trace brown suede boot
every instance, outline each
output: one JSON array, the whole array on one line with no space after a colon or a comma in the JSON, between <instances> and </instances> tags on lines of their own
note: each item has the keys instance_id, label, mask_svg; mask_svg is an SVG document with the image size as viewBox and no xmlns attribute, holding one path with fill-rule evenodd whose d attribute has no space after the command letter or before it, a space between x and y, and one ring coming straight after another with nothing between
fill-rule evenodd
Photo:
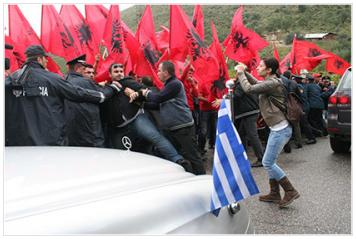
<instances>
[{"instance_id":1,"label":"brown suede boot","mask_svg":"<svg viewBox=\"0 0 356 239\"><path fill-rule=\"evenodd\" d=\"M260 201L269 202L279 203L281 199L280 191L279 186L279 184L277 180L275 179L271 179L269 180L270 188L270 192L269 194L260 196L259 199Z\"/></svg>"},{"instance_id":2,"label":"brown suede boot","mask_svg":"<svg viewBox=\"0 0 356 239\"><path fill-rule=\"evenodd\" d=\"M279 203L279 207L282 208L287 206L291 203L296 199L300 197L300 194L295 189L290 182L286 176L279 181L279 183L284 190L285 192L285 194L283 198Z\"/></svg>"}]
</instances>

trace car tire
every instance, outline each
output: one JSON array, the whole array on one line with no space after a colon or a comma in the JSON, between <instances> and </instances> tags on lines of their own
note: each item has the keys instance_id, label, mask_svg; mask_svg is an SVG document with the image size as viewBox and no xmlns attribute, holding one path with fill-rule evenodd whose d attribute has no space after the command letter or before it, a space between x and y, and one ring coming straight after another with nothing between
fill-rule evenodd
<instances>
[{"instance_id":1,"label":"car tire","mask_svg":"<svg viewBox=\"0 0 356 239\"><path fill-rule=\"evenodd\" d=\"M337 139L333 137L330 137L330 145L332 149L335 153L345 153L349 152L351 144L351 142L343 141Z\"/></svg>"}]
</instances>

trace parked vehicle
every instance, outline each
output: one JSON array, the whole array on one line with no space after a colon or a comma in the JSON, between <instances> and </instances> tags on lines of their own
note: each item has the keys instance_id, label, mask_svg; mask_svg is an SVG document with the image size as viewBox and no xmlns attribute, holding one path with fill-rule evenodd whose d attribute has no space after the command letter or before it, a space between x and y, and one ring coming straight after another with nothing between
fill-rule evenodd
<instances>
[{"instance_id":1,"label":"parked vehicle","mask_svg":"<svg viewBox=\"0 0 356 239\"><path fill-rule=\"evenodd\" d=\"M327 129L330 136L330 144L333 151L337 153L342 153L349 152L351 144L351 96L352 74L351 67L346 70L344 74L340 80L339 84L334 93L330 96L329 101L328 108L327 125Z\"/></svg>"},{"instance_id":2,"label":"parked vehicle","mask_svg":"<svg viewBox=\"0 0 356 239\"><path fill-rule=\"evenodd\" d=\"M196 176L187 172L179 165L157 157L123 150L73 147L5 147L4 174L4 235L54 235L91 234L231 234L254 233L248 211L242 202L230 208L226 207L221 210L218 218L210 213L210 195L212 187L212 175Z\"/></svg>"}]
</instances>

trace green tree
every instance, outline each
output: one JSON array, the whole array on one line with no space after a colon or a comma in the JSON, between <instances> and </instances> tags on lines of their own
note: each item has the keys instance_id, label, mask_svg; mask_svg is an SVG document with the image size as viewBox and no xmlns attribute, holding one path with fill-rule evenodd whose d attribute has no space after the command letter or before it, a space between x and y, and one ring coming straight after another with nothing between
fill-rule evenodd
<instances>
[{"instance_id":1,"label":"green tree","mask_svg":"<svg viewBox=\"0 0 356 239\"><path fill-rule=\"evenodd\" d=\"M306 10L306 6L304 5L298 5L298 11L302 13L304 13Z\"/></svg>"}]
</instances>

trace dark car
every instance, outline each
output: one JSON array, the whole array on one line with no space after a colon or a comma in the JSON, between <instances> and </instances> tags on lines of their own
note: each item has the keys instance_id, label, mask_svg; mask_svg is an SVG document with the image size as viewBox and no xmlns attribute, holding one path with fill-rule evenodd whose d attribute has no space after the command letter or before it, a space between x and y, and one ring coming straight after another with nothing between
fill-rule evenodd
<instances>
[{"instance_id":1,"label":"dark car","mask_svg":"<svg viewBox=\"0 0 356 239\"><path fill-rule=\"evenodd\" d=\"M334 93L330 96L329 101L328 107L327 128L328 132L330 136L330 144L333 151L337 153L344 153L349 152L351 144L351 96L352 74L351 68L348 68L340 80L340 82Z\"/></svg>"}]
</instances>

